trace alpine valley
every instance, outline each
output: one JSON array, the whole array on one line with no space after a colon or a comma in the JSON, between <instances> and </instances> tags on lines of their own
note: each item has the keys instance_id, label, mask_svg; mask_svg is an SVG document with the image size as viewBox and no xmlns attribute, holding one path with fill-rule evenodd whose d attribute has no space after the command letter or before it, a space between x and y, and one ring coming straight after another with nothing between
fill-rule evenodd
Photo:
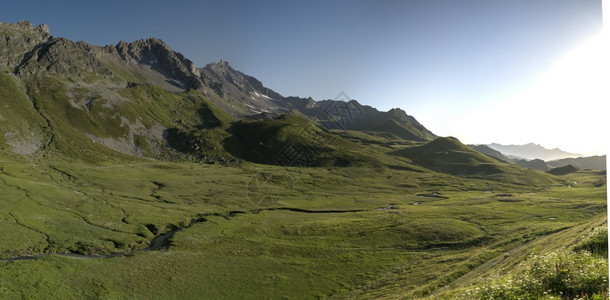
<instances>
[{"instance_id":1,"label":"alpine valley","mask_svg":"<svg viewBox=\"0 0 610 300\"><path fill-rule=\"evenodd\" d=\"M466 146L454 137L438 137L400 108L384 112L341 95L335 101L283 96L223 61L200 68L157 38L99 46L52 36L47 26L22 21L16 24L0 23L0 298L13 299L293 299L324 298L357 299L384 298L478 299L566 297L607 297L608 288L606 171L574 158L558 164L545 163L548 169L525 167L487 146Z\"/></svg>"}]
</instances>

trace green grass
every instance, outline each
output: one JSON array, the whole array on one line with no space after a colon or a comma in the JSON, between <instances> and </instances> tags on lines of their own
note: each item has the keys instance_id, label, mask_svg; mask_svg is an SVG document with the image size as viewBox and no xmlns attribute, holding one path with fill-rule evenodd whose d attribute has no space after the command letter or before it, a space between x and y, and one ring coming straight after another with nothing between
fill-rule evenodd
<instances>
[{"instance_id":1,"label":"green grass","mask_svg":"<svg viewBox=\"0 0 610 300\"><path fill-rule=\"evenodd\" d=\"M0 73L0 104L0 115L2 116L0 119L0 149L13 149L7 144L7 134L22 141L23 137L32 136L36 136L43 141L48 139L48 129L43 118L38 114L29 100L23 87L20 87L16 81L11 75Z\"/></svg>"},{"instance_id":2,"label":"green grass","mask_svg":"<svg viewBox=\"0 0 610 300\"><path fill-rule=\"evenodd\" d=\"M587 236L579 235L585 240L571 250L566 247L558 247L555 251L538 254L531 254L527 259L520 263L507 275L494 275L469 288L462 290L457 298L464 299L538 299L567 298L608 299L608 288L607 225L605 221L601 226L591 228L595 234Z\"/></svg>"},{"instance_id":3,"label":"green grass","mask_svg":"<svg viewBox=\"0 0 610 300\"><path fill-rule=\"evenodd\" d=\"M340 166L379 165L379 163L364 147L323 130L311 121L296 115L286 114L271 120L255 121L243 121L235 123L231 130L234 136L226 141L225 146L234 156L241 157L249 161L268 164L276 164L288 166Z\"/></svg>"},{"instance_id":4,"label":"green grass","mask_svg":"<svg viewBox=\"0 0 610 300\"><path fill-rule=\"evenodd\" d=\"M312 168L290 168L244 163L234 167L178 162L108 160L103 163L87 164L53 160L29 162L2 153L0 179L0 224L2 229L0 255L5 258L28 254L73 252L87 254L105 254L145 248L156 233L188 225L192 219L206 219L176 233L166 251L135 252L131 255L104 259L80 259L53 255L35 260L0 262L0 290L8 298L139 298L320 298L427 297L509 250L557 235L556 245L547 244L550 250L568 244L559 238L569 228L584 227L593 217L605 219L605 187L594 186L603 176L593 172L573 173L557 179L554 185L526 186L474 178L463 178L420 170L415 171L370 167ZM437 190L445 199L423 198L416 195ZM264 180L263 188L254 190L251 184L254 176ZM272 195L271 202L258 202L256 197L265 196L268 190ZM298 208L306 211L283 210L279 208ZM560 183L578 181L573 187ZM494 193L488 193L490 184L494 184ZM392 203L394 209L380 209Z\"/></svg>"}]
</instances>

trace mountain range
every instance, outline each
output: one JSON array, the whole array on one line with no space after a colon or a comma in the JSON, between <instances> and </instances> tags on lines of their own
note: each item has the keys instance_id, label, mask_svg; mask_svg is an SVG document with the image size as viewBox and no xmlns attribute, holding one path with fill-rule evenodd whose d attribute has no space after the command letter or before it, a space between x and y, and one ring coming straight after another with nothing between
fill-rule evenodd
<instances>
[{"instance_id":1,"label":"mountain range","mask_svg":"<svg viewBox=\"0 0 610 300\"><path fill-rule=\"evenodd\" d=\"M468 145L478 152L485 154L506 162L511 162L523 167L543 171L549 171L554 168L563 167L570 165L581 169L606 170L606 155L597 156L555 159L546 161L540 158L526 159L496 150L489 145ZM545 153L553 157L557 157L557 155L574 155L558 149L548 150L539 145L532 144L522 145L515 145L505 146L497 144L491 144L499 149L510 148L507 152L512 153L518 152L525 156L532 157L545 157ZM532 153L527 151L533 149ZM513 151L509 152L511 148Z\"/></svg>"},{"instance_id":2,"label":"mountain range","mask_svg":"<svg viewBox=\"0 0 610 300\"><path fill-rule=\"evenodd\" d=\"M237 136L248 123L270 121L284 114L293 115L292 119L314 120L323 131L334 129L377 132L392 138L419 141L429 141L437 137L404 111L397 109L384 112L349 99L316 101L310 98L285 97L266 87L257 79L235 70L225 60L198 68L189 60L158 39L152 38L129 43L121 41L115 45L99 46L53 37L45 24L35 26L25 20L15 24L1 23L0 31L5 38L0 43L0 79L2 83L1 97L4 107L0 115L0 148L20 154L32 155L52 148L63 153L93 153L101 151L97 145L102 145L110 150L127 155L160 159L181 157L193 159L236 156L241 157L248 138Z\"/></svg>"},{"instance_id":3,"label":"mountain range","mask_svg":"<svg viewBox=\"0 0 610 300\"><path fill-rule=\"evenodd\" d=\"M265 86L257 79L236 70L225 60L198 68L188 59L158 39L152 38L103 46L94 46L82 41L76 42L52 36L46 24L35 26L25 20L16 24L0 23L0 75L0 153L43 157L52 155L74 160L99 161L108 158L136 157L153 159L186 160L225 164L242 160L266 164L319 166L380 165L402 168L424 167L435 171L466 176L521 172L512 161L512 156L550 158L576 156L558 149L548 150L538 145L506 146L495 144L474 147L485 156L453 138L440 138L398 107L384 113L341 94L337 99L317 101L311 98L284 96Z\"/></svg>"},{"instance_id":4,"label":"mountain range","mask_svg":"<svg viewBox=\"0 0 610 300\"><path fill-rule=\"evenodd\" d=\"M525 159L530 160L539 159L548 161L555 160L566 158L573 158L580 157L583 155L572 153L566 152L558 148L550 149L545 148L539 144L531 143L526 144L522 145L504 145L496 143L491 144L487 145L489 147L500 152L509 157L521 159Z\"/></svg>"}]
</instances>

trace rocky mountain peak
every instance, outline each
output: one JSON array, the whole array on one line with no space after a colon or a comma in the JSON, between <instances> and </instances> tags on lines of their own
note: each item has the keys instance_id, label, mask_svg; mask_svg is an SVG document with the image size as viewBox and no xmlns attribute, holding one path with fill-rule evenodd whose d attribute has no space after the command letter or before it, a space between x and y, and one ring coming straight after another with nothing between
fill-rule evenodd
<instances>
[{"instance_id":1,"label":"rocky mountain peak","mask_svg":"<svg viewBox=\"0 0 610 300\"><path fill-rule=\"evenodd\" d=\"M27 20L23 20L16 23L17 24L4 23L0 23L4 26L13 27L16 29L18 29L29 33L33 33L39 35L43 40L47 40L51 37L50 32L48 25L42 23L37 26L35 26Z\"/></svg>"},{"instance_id":2,"label":"rocky mountain peak","mask_svg":"<svg viewBox=\"0 0 610 300\"><path fill-rule=\"evenodd\" d=\"M387 112L395 116L400 117L405 117L407 116L406 112L399 108L392 108Z\"/></svg>"},{"instance_id":3,"label":"rocky mountain peak","mask_svg":"<svg viewBox=\"0 0 610 300\"><path fill-rule=\"evenodd\" d=\"M137 40L130 43L122 41L113 46L107 47L106 50L111 53L117 55L122 59L130 63L140 64L159 72L165 76L172 82L182 88L187 89L197 89L202 86L201 75L199 71L192 62L180 53L173 50L162 40L155 38Z\"/></svg>"},{"instance_id":4,"label":"rocky mountain peak","mask_svg":"<svg viewBox=\"0 0 610 300\"><path fill-rule=\"evenodd\" d=\"M50 34L50 29L47 24L42 23L40 24L36 27L36 28L41 31L45 33Z\"/></svg>"},{"instance_id":5,"label":"rocky mountain peak","mask_svg":"<svg viewBox=\"0 0 610 300\"><path fill-rule=\"evenodd\" d=\"M399 108L394 108L390 110L389 109L388 113L398 120L411 123L417 125L421 125L413 116L409 115L403 110Z\"/></svg>"},{"instance_id":6,"label":"rocky mountain peak","mask_svg":"<svg viewBox=\"0 0 610 300\"><path fill-rule=\"evenodd\" d=\"M217 63L215 62L207 64L204 68L209 70L219 75L223 75L230 74L235 77L242 76L241 72L239 72L233 69L228 62L222 59Z\"/></svg>"},{"instance_id":7,"label":"rocky mountain peak","mask_svg":"<svg viewBox=\"0 0 610 300\"><path fill-rule=\"evenodd\" d=\"M224 108L234 114L241 115L258 114L266 112L275 112L284 110L273 101L279 99L283 99L284 97L272 90L264 86L260 81L253 77L245 74L232 68L227 61L221 60L217 63L212 63L208 64L203 68L199 69L204 83L208 87L217 95L224 99L238 99L244 106L243 110L235 110L231 107L222 107ZM221 101L217 101L218 105L222 106Z\"/></svg>"},{"instance_id":8,"label":"rocky mountain peak","mask_svg":"<svg viewBox=\"0 0 610 300\"><path fill-rule=\"evenodd\" d=\"M44 24L36 26L27 21L20 21L16 24L10 23L0 23L0 32L4 35L0 39L0 64L13 68L20 63L23 57L23 54L33 50L37 46L43 43L50 41L53 37L50 35L48 26Z\"/></svg>"}]
</instances>

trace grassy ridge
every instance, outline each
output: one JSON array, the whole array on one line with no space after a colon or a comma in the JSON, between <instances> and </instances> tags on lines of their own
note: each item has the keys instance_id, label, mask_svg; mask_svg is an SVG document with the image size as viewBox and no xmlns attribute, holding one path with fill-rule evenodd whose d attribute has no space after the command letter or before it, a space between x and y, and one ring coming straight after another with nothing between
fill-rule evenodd
<instances>
[{"instance_id":1,"label":"grassy ridge","mask_svg":"<svg viewBox=\"0 0 610 300\"><path fill-rule=\"evenodd\" d=\"M228 147L234 155L256 163L276 164L290 166L328 166L373 165L378 164L377 160L370 155L366 153L367 149L331 133L323 130L310 120L294 115L287 114L271 120L257 121L244 121L235 123L232 128L234 137Z\"/></svg>"}]
</instances>

